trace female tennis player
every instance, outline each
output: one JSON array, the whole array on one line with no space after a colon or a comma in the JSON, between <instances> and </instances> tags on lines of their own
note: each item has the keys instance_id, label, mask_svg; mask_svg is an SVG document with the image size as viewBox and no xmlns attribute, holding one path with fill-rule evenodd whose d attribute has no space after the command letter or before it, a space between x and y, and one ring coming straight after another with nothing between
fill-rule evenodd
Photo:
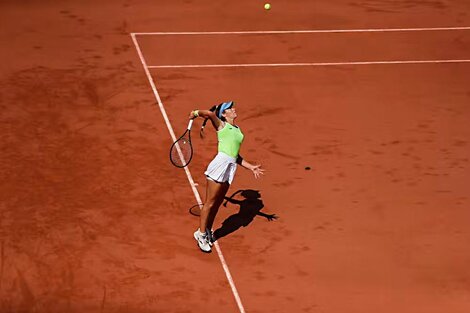
<instances>
[{"instance_id":1,"label":"female tennis player","mask_svg":"<svg viewBox=\"0 0 470 313\"><path fill-rule=\"evenodd\" d=\"M200 219L200 228L193 234L200 248L204 252L211 252L211 247L216 238L214 238L212 230L213 223L217 213L233 180L237 168L237 164L247 169L251 170L256 178L260 177L264 171L260 165L254 165L243 159L239 154L240 147L243 141L244 136L240 129L235 123L237 116L233 101L221 103L213 110L196 110L191 112L189 118L192 119L199 117L210 120L217 133L218 143L218 152L214 159L209 164L205 173L207 179L206 200L201 210Z\"/></svg>"}]
</instances>

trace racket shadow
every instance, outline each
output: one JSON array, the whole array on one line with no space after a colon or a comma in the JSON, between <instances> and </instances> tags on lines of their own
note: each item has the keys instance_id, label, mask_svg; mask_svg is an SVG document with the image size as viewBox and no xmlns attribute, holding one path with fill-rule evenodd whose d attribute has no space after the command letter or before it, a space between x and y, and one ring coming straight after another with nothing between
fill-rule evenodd
<instances>
[{"instance_id":1,"label":"racket shadow","mask_svg":"<svg viewBox=\"0 0 470 313\"><path fill-rule=\"evenodd\" d=\"M227 217L222 223L221 227L214 231L214 237L218 239L222 238L238 230L239 228L248 226L253 221L256 216L265 217L269 222L279 218L274 214L267 214L261 211L264 207L260 192L256 190L247 189L245 190L240 190L234 193L231 197L226 197L225 207L228 202L239 206L239 212ZM239 193L243 199L241 200L233 199L233 196Z\"/></svg>"},{"instance_id":2,"label":"racket shadow","mask_svg":"<svg viewBox=\"0 0 470 313\"><path fill-rule=\"evenodd\" d=\"M202 203L201 205L197 204L196 204L191 207L190 206L189 212L191 215L196 216L200 216Z\"/></svg>"}]
</instances>

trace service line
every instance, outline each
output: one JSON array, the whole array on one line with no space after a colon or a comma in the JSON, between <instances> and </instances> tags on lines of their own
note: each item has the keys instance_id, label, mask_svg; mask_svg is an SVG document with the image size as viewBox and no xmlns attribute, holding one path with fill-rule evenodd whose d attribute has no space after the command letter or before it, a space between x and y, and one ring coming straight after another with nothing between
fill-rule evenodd
<instances>
[{"instance_id":1,"label":"service line","mask_svg":"<svg viewBox=\"0 0 470 313\"><path fill-rule=\"evenodd\" d=\"M300 34L323 33L356 33L379 32L411 32L434 31L449 31L470 30L470 26L458 26L456 27L439 27L417 28L380 28L358 29L346 29L302 30L290 30L244 31L210 31L188 32L140 32L130 33L134 36L149 36L156 35L154 36L171 35L247 35L254 34L252 35L261 34Z\"/></svg>"},{"instance_id":2,"label":"service line","mask_svg":"<svg viewBox=\"0 0 470 313\"><path fill-rule=\"evenodd\" d=\"M401 60L379 61L363 61L341 62L323 62L301 63L253 63L231 64L199 64L177 65L152 65L148 66L149 69L162 68L219 68L254 67L277 67L300 66L345 66L349 65L353 66L362 65L378 65L401 64L429 64L452 63L469 63L470 59L444 59L442 60Z\"/></svg>"}]
</instances>

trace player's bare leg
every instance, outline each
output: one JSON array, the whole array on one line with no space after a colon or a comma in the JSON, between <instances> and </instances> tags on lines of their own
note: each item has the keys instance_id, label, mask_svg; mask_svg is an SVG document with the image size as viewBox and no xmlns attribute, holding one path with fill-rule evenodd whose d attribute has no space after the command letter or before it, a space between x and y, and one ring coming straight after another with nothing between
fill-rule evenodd
<instances>
[{"instance_id":1,"label":"player's bare leg","mask_svg":"<svg viewBox=\"0 0 470 313\"><path fill-rule=\"evenodd\" d=\"M200 231L204 233L207 227L208 229L208 221L210 213L212 209L216 203L221 192L224 188L224 184L218 183L208 179L207 181L206 194L206 198L203 206L201 210L200 219Z\"/></svg>"},{"instance_id":2,"label":"player's bare leg","mask_svg":"<svg viewBox=\"0 0 470 313\"><path fill-rule=\"evenodd\" d=\"M208 253L211 252L211 247L212 243L211 236L212 234L210 230L206 232L208 218L211 210L214 205L217 201L221 189L223 189L223 185L207 179L206 200L201 210L200 219L200 228L194 233L194 237L196 240L201 251Z\"/></svg>"},{"instance_id":3,"label":"player's bare leg","mask_svg":"<svg viewBox=\"0 0 470 313\"><path fill-rule=\"evenodd\" d=\"M213 205L210 209L206 224L207 229L211 230L213 226L214 220L217 214L220 207L224 200L228 190L230 186L230 184L226 183L222 183L217 195L215 201Z\"/></svg>"}]
</instances>

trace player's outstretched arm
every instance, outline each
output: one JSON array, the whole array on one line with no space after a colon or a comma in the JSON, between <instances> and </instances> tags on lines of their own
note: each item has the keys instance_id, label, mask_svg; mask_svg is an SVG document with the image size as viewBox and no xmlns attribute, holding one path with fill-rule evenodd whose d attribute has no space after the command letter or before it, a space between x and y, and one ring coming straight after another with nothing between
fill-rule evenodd
<instances>
[{"instance_id":1,"label":"player's outstretched arm","mask_svg":"<svg viewBox=\"0 0 470 313\"><path fill-rule=\"evenodd\" d=\"M237 163L241 165L243 167L252 171L255 178L259 178L260 176L264 174L264 169L261 168L261 165L256 165L252 164L244 159L239 155L237 159Z\"/></svg>"}]
</instances>

